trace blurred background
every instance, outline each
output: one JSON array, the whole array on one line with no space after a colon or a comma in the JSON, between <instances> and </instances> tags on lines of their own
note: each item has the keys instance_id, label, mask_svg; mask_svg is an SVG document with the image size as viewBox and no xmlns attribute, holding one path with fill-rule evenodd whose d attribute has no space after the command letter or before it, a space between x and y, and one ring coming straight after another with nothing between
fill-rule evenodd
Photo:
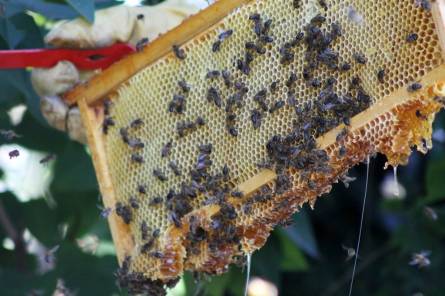
<instances>
[{"instance_id":1,"label":"blurred background","mask_svg":"<svg viewBox=\"0 0 445 296\"><path fill-rule=\"evenodd\" d=\"M127 295L115 285L114 273L117 263L106 220L100 217L100 197L89 153L85 147L68 139L66 135L50 128L39 113L38 98L31 87L28 70L0 71L0 295ZM407 167L399 167L397 184L392 170L383 170L385 159L379 156L371 160L367 202L362 241L353 295L445 295L445 114L440 114L435 122L434 149L426 156L414 152ZM331 193L319 199L313 211L308 206L294 216L293 225L275 229L264 248L252 254L252 275L248 290L251 296L276 295L346 295L352 271L354 250L357 238L365 185L366 165L361 165L351 170L350 175L357 179L347 188L342 184L335 184ZM82 16L92 22L95 9L122 4L122 1L104 0L65 1L23 0L0 0L0 49L44 48L43 37L56 20ZM168 293L175 296L190 295L243 295L245 271L232 267L229 273L196 281L191 274L186 274L176 288ZM11 159L8 153L18 149L20 156ZM10 140L7 130L12 130L17 136ZM151 5L162 1L148 0L142 4ZM126 1L126 5L135 5L142 1ZM207 1L199 1L200 5L205 6ZM40 163L45 158L49 161Z\"/></svg>"}]
</instances>

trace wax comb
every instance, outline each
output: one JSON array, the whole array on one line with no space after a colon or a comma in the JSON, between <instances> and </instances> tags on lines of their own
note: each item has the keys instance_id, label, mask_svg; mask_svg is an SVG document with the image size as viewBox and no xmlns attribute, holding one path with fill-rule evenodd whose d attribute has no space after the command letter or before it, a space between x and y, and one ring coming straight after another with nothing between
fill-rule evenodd
<instances>
[{"instance_id":1,"label":"wax comb","mask_svg":"<svg viewBox=\"0 0 445 296\"><path fill-rule=\"evenodd\" d=\"M444 1L435 2L404 0L371 1L365 0L294 1L290 0L220 0L148 45L140 52L131 55L65 95L66 102L79 105L88 136L89 144L105 206L113 209L109 222L121 267L118 272L121 285L136 293L149 289L161 293L163 285L172 285L185 270L213 274L224 273L230 264L239 263L240 258L264 246L271 229L284 222L305 203L314 204L317 197L330 191L332 184L343 178L348 169L376 153L385 154L390 166L405 165L413 147L425 153L431 148L432 123L436 114L443 106L445 71L443 51Z\"/></svg>"}]
</instances>

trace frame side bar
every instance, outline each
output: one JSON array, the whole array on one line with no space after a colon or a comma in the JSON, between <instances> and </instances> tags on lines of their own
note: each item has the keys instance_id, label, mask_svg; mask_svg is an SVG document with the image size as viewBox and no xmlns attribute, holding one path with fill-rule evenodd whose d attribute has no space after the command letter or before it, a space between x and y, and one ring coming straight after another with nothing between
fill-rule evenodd
<instances>
[{"instance_id":1,"label":"frame side bar","mask_svg":"<svg viewBox=\"0 0 445 296\"><path fill-rule=\"evenodd\" d=\"M111 179L105 152L105 148L102 135L101 134L101 119L103 116L103 110L98 110L98 108L89 107L84 99L80 99L78 104L83 123L87 133L88 142L90 150L91 150L92 158L102 197L104 207L114 209L116 201L115 194ZM108 217L108 221L110 228L118 259L120 263L123 261L126 256L132 252L134 245L133 239L130 232L129 226L124 223L116 214L114 210Z\"/></svg>"}]
</instances>

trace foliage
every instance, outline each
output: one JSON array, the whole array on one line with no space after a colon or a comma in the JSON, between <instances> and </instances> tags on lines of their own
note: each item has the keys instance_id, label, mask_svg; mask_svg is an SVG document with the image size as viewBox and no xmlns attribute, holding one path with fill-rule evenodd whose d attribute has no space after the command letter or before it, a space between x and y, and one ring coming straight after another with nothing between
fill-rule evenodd
<instances>
[{"instance_id":1,"label":"foliage","mask_svg":"<svg viewBox=\"0 0 445 296\"><path fill-rule=\"evenodd\" d=\"M0 193L0 205L11 219L16 232L22 233L25 229L49 250L58 245L54 267L46 272L41 270L42 256L31 255L17 243L12 249L3 242L10 234L0 225L0 295L25 295L33 291L48 295L54 291L58 279L63 279L67 287L79 295L109 295L122 293L115 285L113 274L117 264L112 252L100 252L101 246L94 255L79 244L79 240L94 235L100 240L99 246L109 245L111 240L106 221L99 217L99 196L91 160L84 147L69 140L66 135L49 128L38 111L38 99L31 86L28 70L0 71L0 129L12 129L22 136L13 141L23 147L47 153L54 153L58 156L51 168L54 176L50 188L50 195L23 202L11 192ZM412 295L418 291L428 295L440 295L445 289L445 269L445 200L443 176L445 169L445 145L437 141L432 153L425 157L415 153L408 166L400 169L400 180L407 190L405 199L389 199L382 196L380 187L387 173L382 170L384 159L379 157L372 161L368 205L366 209L363 238L354 295ZM314 212L306 207L294 217L295 223L287 228L280 228L273 232L266 246L253 255L252 274L272 281L279 288L281 295L346 295L353 261L345 261L347 255L341 246L352 247L356 243L364 185L364 166L359 166L350 173L358 178L349 189L337 184L331 194L320 199ZM45 28L32 11L38 14L40 19L51 20L81 16L90 21L94 18L93 9L122 3L113 0L87 1L0 0L0 49L43 47ZM188 296L198 289L206 295L242 295L244 276L241 269L231 268L229 273L195 285L190 273L184 276ZM431 249L431 266L421 270L409 265L412 253ZM23 119L17 127L12 125L7 114L9 109L20 104L28 106ZM431 207L438 216L437 220L425 214L425 206ZM436 129L445 128L445 117L439 116ZM1 139L0 144L8 144L7 140ZM151 4L158 1L144 1Z\"/></svg>"}]
</instances>

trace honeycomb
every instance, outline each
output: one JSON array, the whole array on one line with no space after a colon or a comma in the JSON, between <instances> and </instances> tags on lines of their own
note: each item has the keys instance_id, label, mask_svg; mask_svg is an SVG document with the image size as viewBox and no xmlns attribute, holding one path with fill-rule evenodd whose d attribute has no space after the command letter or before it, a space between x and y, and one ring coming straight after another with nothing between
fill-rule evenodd
<instances>
[{"instance_id":1,"label":"honeycomb","mask_svg":"<svg viewBox=\"0 0 445 296\"><path fill-rule=\"evenodd\" d=\"M144 277L161 284L171 283L186 270L215 274L225 272L229 264L240 262L239 258L262 247L274 226L286 220L306 202L314 203L317 196L330 191L331 184L342 178L350 167L366 159L368 155L379 152L387 156L389 165L405 164L413 146L424 152L430 147L431 125L435 114L442 106L442 87L436 80L444 70L442 52L431 12L412 0L371 1L367 0L327 0L327 9L314 0L257 0L246 3L228 15L220 22L136 74L118 88L111 97L112 103L106 115L114 121L104 136L105 152L117 201L116 212L128 225L134 246L122 268L128 274L127 281L141 282ZM190 185L197 170L204 185L195 182L195 193L189 196L178 194ZM271 176L250 191L243 190L252 179L263 174ZM323 44L309 45L321 35ZM234 196L237 190L244 191L243 197ZM185 54L185 59L177 57L178 50ZM235 103L228 103L234 98L240 99Z\"/></svg>"}]
</instances>

